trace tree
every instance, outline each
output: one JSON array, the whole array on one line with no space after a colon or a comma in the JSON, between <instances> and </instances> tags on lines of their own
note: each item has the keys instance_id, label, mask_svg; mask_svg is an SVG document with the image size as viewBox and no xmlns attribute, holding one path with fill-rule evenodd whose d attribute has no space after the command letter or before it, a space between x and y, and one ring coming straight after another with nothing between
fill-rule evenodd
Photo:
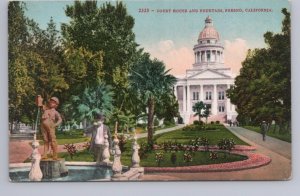
<instances>
[{"instance_id":1,"label":"tree","mask_svg":"<svg viewBox=\"0 0 300 196\"><path fill-rule=\"evenodd\" d=\"M205 104L201 101L198 102L197 101L193 107L192 106L193 112L195 112L194 116L198 116L199 120L200 123L202 117L204 117L203 114L204 116L204 111L206 107L205 108Z\"/></svg>"},{"instance_id":2,"label":"tree","mask_svg":"<svg viewBox=\"0 0 300 196\"><path fill-rule=\"evenodd\" d=\"M164 96L161 97L161 99L156 101L155 106L156 110L155 111L155 116L159 119L164 119L164 123L167 124L175 124L174 117L179 117L179 105L177 100L174 94L173 93L169 93Z\"/></svg>"},{"instance_id":3,"label":"tree","mask_svg":"<svg viewBox=\"0 0 300 196\"><path fill-rule=\"evenodd\" d=\"M84 120L88 120L90 123L94 118L95 114L99 113L103 113L104 115L109 116L112 114L113 108L112 101L113 103L113 93L110 86L100 82L97 82L97 86L87 87L83 90L83 92L78 95L73 95L70 102L64 105L64 112L71 115L66 118L72 119L76 119L80 121Z\"/></svg>"},{"instance_id":4,"label":"tree","mask_svg":"<svg viewBox=\"0 0 300 196\"><path fill-rule=\"evenodd\" d=\"M148 122L147 126L148 134L148 144L153 145L154 116L155 110L155 103L162 97L173 93L172 88L176 82L176 78L168 73L169 71L168 69L166 72L164 63L155 59L151 61L149 53L144 53L139 60L133 67L131 75L129 76L130 84L131 89L135 90L139 99L144 103L147 104L148 114Z\"/></svg>"},{"instance_id":5,"label":"tree","mask_svg":"<svg viewBox=\"0 0 300 196\"><path fill-rule=\"evenodd\" d=\"M24 14L25 4L21 2L11 1L8 5L8 31L9 35L8 40L8 62L9 96L9 120L11 124L10 131L12 131L12 125L19 122L24 111L24 105L26 105L25 99L28 93L33 90L33 84L34 82L30 76L30 74L26 64L26 53L28 46L27 42L29 34L28 33L27 23L27 19Z\"/></svg>"},{"instance_id":6,"label":"tree","mask_svg":"<svg viewBox=\"0 0 300 196\"><path fill-rule=\"evenodd\" d=\"M134 21L133 17L129 15L123 2L116 2L114 6L110 2L102 4L99 8L97 5L97 1L75 1L73 5L67 6L65 10L66 15L70 18L70 22L62 24L62 34L66 43L77 49L77 48L81 48L93 54L97 54L101 50L103 54L103 63L101 79L107 84L113 86L114 96L114 105L124 111L131 108L124 108L125 104L130 99L124 99L124 97L128 97L128 75L135 58L137 45L135 41L135 36L133 32Z\"/></svg>"},{"instance_id":7,"label":"tree","mask_svg":"<svg viewBox=\"0 0 300 196\"><path fill-rule=\"evenodd\" d=\"M270 124L273 120L280 125L281 129L283 128L283 123L287 124L286 130L289 130L291 115L291 61L290 38L290 14L286 9L282 9L282 13L286 16L285 17L282 23L282 32L277 34L269 32L264 34L265 41L268 47L260 49L254 49L253 51L249 51L240 71L240 75L236 77L234 86L227 91L227 95L236 106L237 104L238 120L242 122L250 122L257 125L264 120Z\"/></svg>"}]
</instances>

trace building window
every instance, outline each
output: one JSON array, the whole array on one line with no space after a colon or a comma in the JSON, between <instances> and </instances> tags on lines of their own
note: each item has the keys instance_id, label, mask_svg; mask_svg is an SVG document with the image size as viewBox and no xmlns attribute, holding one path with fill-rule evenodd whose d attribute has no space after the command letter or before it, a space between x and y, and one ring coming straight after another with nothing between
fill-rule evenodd
<instances>
[{"instance_id":1,"label":"building window","mask_svg":"<svg viewBox=\"0 0 300 196\"><path fill-rule=\"evenodd\" d=\"M225 106L224 105L220 105L218 108L219 112L224 112L225 110Z\"/></svg>"},{"instance_id":2,"label":"building window","mask_svg":"<svg viewBox=\"0 0 300 196\"><path fill-rule=\"evenodd\" d=\"M210 43L210 40L207 40L207 43Z\"/></svg>"},{"instance_id":3,"label":"building window","mask_svg":"<svg viewBox=\"0 0 300 196\"><path fill-rule=\"evenodd\" d=\"M213 92L210 91L206 92L206 100L212 100L212 93Z\"/></svg>"},{"instance_id":4,"label":"building window","mask_svg":"<svg viewBox=\"0 0 300 196\"><path fill-rule=\"evenodd\" d=\"M199 92L193 92L193 100L199 100Z\"/></svg>"},{"instance_id":5,"label":"building window","mask_svg":"<svg viewBox=\"0 0 300 196\"><path fill-rule=\"evenodd\" d=\"M220 100L224 100L225 98L225 92L223 91L219 91L218 94L218 99Z\"/></svg>"}]
</instances>

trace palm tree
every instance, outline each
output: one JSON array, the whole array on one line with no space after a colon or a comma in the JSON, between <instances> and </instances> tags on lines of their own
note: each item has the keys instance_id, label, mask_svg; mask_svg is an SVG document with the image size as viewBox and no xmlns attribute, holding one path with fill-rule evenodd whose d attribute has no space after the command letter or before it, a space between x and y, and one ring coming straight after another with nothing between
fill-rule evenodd
<instances>
[{"instance_id":1,"label":"palm tree","mask_svg":"<svg viewBox=\"0 0 300 196\"><path fill-rule=\"evenodd\" d=\"M94 119L94 115L97 113L102 113L105 115L110 115L112 111L113 107L112 103L113 101L113 93L110 86L100 82L98 82L97 85L91 87L87 87L78 95L74 95L71 97L71 101L64 106L64 112L66 112L71 113L71 117L80 120L80 121L85 120L91 121Z\"/></svg>"},{"instance_id":2,"label":"palm tree","mask_svg":"<svg viewBox=\"0 0 300 196\"><path fill-rule=\"evenodd\" d=\"M205 110L206 106L205 105L202 101L200 101L196 103L195 104L192 109L193 109L193 112L195 112L194 116L198 116L199 118L199 122L200 122L202 117L205 117L203 116L204 114L202 110Z\"/></svg>"},{"instance_id":3,"label":"palm tree","mask_svg":"<svg viewBox=\"0 0 300 196\"><path fill-rule=\"evenodd\" d=\"M156 59L152 60L151 61L150 56L148 53L144 53L139 60L134 66L133 70L129 78L130 84L131 89L135 90L139 99L140 100L147 105L148 111L148 120L147 124L148 136L148 141L147 139L149 145L153 145L154 116L155 110L155 102L159 101L161 97L166 96L173 93L172 88L176 82L176 78L168 73L171 70L165 70L165 66L164 63Z\"/></svg>"}]
</instances>

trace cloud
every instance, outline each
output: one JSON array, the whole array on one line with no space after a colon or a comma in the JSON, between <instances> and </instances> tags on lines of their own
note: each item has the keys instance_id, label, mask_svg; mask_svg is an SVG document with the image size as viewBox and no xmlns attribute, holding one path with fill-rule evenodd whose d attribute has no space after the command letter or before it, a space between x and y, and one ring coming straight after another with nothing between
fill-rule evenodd
<instances>
[{"instance_id":1,"label":"cloud","mask_svg":"<svg viewBox=\"0 0 300 196\"><path fill-rule=\"evenodd\" d=\"M145 48L145 51L150 53L150 54L152 58L156 58L164 62L166 66L167 69L171 69L170 73L174 75L181 75L185 74L186 69L187 69L191 68L194 61L193 51L192 48L190 48L185 46L175 47L175 43L171 40L162 40L161 42L155 43L150 46Z\"/></svg>"},{"instance_id":2,"label":"cloud","mask_svg":"<svg viewBox=\"0 0 300 196\"><path fill-rule=\"evenodd\" d=\"M231 68L234 73L239 74L239 71L242 66L241 64L244 59L246 58L247 52L249 48L247 45L247 41L241 38L238 38L233 41L232 42L227 40L225 40L224 48L225 48L224 52L225 60L224 58L225 64L225 65Z\"/></svg>"},{"instance_id":3,"label":"cloud","mask_svg":"<svg viewBox=\"0 0 300 196\"><path fill-rule=\"evenodd\" d=\"M167 69L171 69L170 73L174 75L185 75L187 69L191 69L194 62L194 55L193 51L192 46L182 46L176 47L176 44L171 40L163 40L152 44L147 47L145 47L145 51L150 53L151 57L159 59L165 63ZM238 38L233 41L225 40L225 45L224 43L225 51L224 49L225 63L226 67L230 67L235 74L239 74L239 71L241 67L241 63L245 58L248 50L247 41L241 38Z\"/></svg>"}]
</instances>

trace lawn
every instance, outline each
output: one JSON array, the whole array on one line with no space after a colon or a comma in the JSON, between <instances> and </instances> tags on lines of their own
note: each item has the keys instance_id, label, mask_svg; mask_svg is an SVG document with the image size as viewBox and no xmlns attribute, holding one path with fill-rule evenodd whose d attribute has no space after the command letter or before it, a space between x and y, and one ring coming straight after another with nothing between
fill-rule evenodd
<instances>
[{"instance_id":1,"label":"lawn","mask_svg":"<svg viewBox=\"0 0 300 196\"><path fill-rule=\"evenodd\" d=\"M57 142L59 145L80 143L89 141L90 139L90 137L85 137L82 130L69 130L71 131L61 132L57 132L56 134ZM37 138L41 140L40 143L40 145L43 145L43 139L41 135L42 134L38 134Z\"/></svg>"},{"instance_id":2,"label":"lawn","mask_svg":"<svg viewBox=\"0 0 300 196\"><path fill-rule=\"evenodd\" d=\"M187 144L188 144L190 140L200 137L205 137L209 140L209 144L212 145L217 145L218 141L223 138L233 138L235 142L235 144L242 145L250 145L245 142L241 140L236 136L229 131L222 125L215 125L213 126L217 129L213 130L185 130L181 129L179 130L166 133L157 135L154 136L155 140L158 144L161 143L169 141L174 142L176 141L180 143Z\"/></svg>"},{"instance_id":3,"label":"lawn","mask_svg":"<svg viewBox=\"0 0 300 196\"><path fill-rule=\"evenodd\" d=\"M289 133L285 133L281 134L276 131L274 134L273 130L274 126L273 124L270 128L270 130L265 134L271 137L273 137L287 142L291 143L291 134ZM245 128L251 131L254 131L258 133L261 133L261 130L259 126L242 126Z\"/></svg>"},{"instance_id":4,"label":"lawn","mask_svg":"<svg viewBox=\"0 0 300 196\"><path fill-rule=\"evenodd\" d=\"M174 131L157 135L154 136L154 141L158 144L169 141L176 142L184 144L188 144L191 140L200 137L206 137L209 141L210 145L217 145L218 141L223 138L233 138L236 144L243 145L249 145L238 138L229 131L222 125L213 125L217 128L214 130L181 130ZM160 166L164 167L169 166L198 165L220 163L222 163L243 160L247 158L239 155L230 155L225 158L222 152L218 152L218 159L212 161L209 157L209 152L195 152L193 157L193 161L189 163L184 163L183 156L184 152L177 152L177 161L175 165L171 163L170 159L171 153L165 153L164 160L162 161ZM68 161L93 161L93 156L89 152L85 150L77 153L72 160L68 154L69 153L60 153L60 157L64 158ZM145 157L141 158L141 165L145 167L158 166L154 154L161 151L153 151L147 153ZM131 164L132 148L131 150L132 141L128 141L125 145L125 150L122 154L121 159L122 164L130 166ZM148 138L142 138L137 141L140 145L146 142ZM113 160L113 157L110 158Z\"/></svg>"},{"instance_id":5,"label":"lawn","mask_svg":"<svg viewBox=\"0 0 300 196\"><path fill-rule=\"evenodd\" d=\"M214 164L230 162L239 161L247 159L247 157L245 156L234 154L227 154L227 152L225 156L224 152L218 152L218 159L213 160L209 158L210 156L210 152L196 152L192 153L193 155L192 161L188 163L184 162L183 156L185 152L176 152L176 161L174 165L171 161L171 154L172 153L168 152L164 154L164 158L161 162L159 166L162 167L169 167L186 166L201 165ZM68 154L69 153L60 153L58 157L65 158L67 162L68 161L84 161L91 162L93 161L93 157L87 150L79 152L77 154L73 156L73 160ZM160 151L155 151L153 152L148 154L146 158L141 159L141 161L140 165L144 167L157 167L158 165L155 158L155 152L162 152ZM131 155L130 153L123 153L122 156L121 163L124 165L130 166L131 164ZM110 157L111 161L113 161L113 157ZM130 155L130 156L124 156L126 155Z\"/></svg>"}]
</instances>

